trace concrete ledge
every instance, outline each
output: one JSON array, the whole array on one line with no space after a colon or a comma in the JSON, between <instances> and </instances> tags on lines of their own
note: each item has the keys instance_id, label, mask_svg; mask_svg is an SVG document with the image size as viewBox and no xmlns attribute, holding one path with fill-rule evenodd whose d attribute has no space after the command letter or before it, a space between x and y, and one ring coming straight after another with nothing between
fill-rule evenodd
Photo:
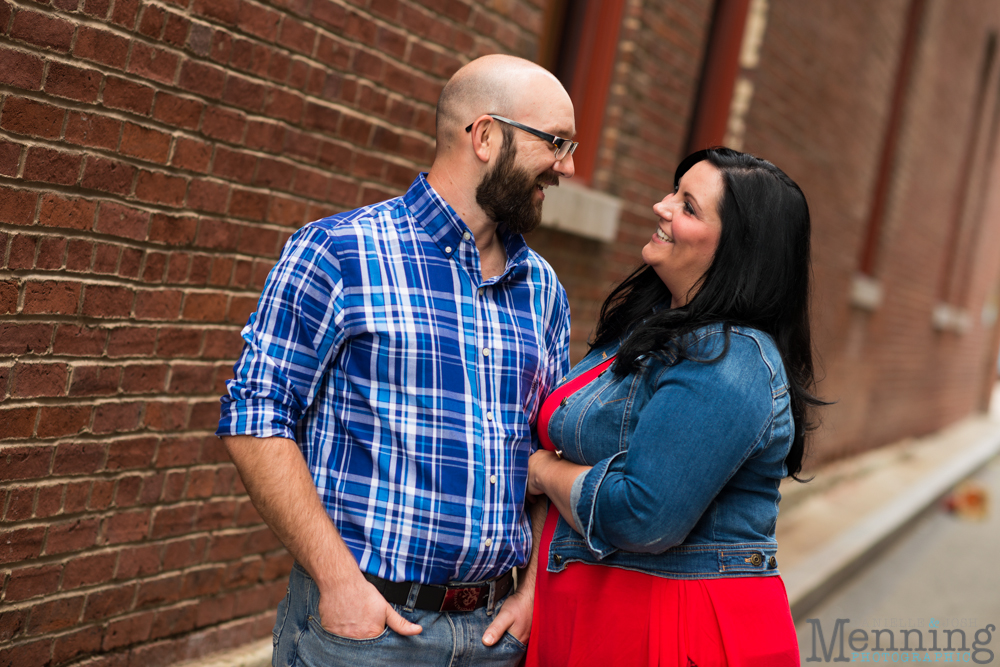
<instances>
[{"instance_id":1,"label":"concrete ledge","mask_svg":"<svg viewBox=\"0 0 1000 667\"><path fill-rule=\"evenodd\" d=\"M269 638L251 643L236 649L205 656L197 660L183 663L180 667L270 667L272 663L272 640Z\"/></svg>"},{"instance_id":2,"label":"concrete ledge","mask_svg":"<svg viewBox=\"0 0 1000 667\"><path fill-rule=\"evenodd\" d=\"M621 201L616 197L575 184L563 178L559 186L546 189L541 225L569 233L606 242L612 242L616 240L621 206Z\"/></svg>"},{"instance_id":3,"label":"concrete ledge","mask_svg":"<svg viewBox=\"0 0 1000 667\"><path fill-rule=\"evenodd\" d=\"M794 619L801 620L807 612L840 584L869 561L960 481L972 474L1000 452L1000 430L995 430L916 482L904 489L892 500L867 516L823 546L815 553L782 573Z\"/></svg>"}]
</instances>

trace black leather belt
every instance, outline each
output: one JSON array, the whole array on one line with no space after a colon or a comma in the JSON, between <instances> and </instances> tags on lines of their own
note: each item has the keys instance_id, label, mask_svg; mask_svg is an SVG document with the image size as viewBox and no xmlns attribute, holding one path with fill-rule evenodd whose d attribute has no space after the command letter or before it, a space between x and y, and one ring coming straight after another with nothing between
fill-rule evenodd
<instances>
[{"instance_id":1,"label":"black leather belt","mask_svg":"<svg viewBox=\"0 0 1000 667\"><path fill-rule=\"evenodd\" d=\"M421 584L413 608L417 609L442 612L459 611L471 611L487 605L490 599L490 589L493 588L493 602L497 602L509 592L513 584L513 575L512 570L497 578L481 583L473 584L437 585ZM394 582L366 573L364 578L374 585L389 603L406 606L413 586L418 585L411 582Z\"/></svg>"}]
</instances>

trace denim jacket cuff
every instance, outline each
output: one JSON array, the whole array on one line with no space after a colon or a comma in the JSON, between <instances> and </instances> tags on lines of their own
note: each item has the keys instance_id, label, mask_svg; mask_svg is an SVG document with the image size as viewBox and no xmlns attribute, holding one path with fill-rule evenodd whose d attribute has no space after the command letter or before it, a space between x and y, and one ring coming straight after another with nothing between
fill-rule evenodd
<instances>
[{"instance_id":1,"label":"denim jacket cuff","mask_svg":"<svg viewBox=\"0 0 1000 667\"><path fill-rule=\"evenodd\" d=\"M571 495L571 501L573 512L573 517L588 549L599 560L604 558L618 549L594 534L597 495L601 485L608 473L612 471L612 467L619 468L623 466L625 452L619 452L613 456L601 461L585 474L579 476L574 483Z\"/></svg>"}]
</instances>

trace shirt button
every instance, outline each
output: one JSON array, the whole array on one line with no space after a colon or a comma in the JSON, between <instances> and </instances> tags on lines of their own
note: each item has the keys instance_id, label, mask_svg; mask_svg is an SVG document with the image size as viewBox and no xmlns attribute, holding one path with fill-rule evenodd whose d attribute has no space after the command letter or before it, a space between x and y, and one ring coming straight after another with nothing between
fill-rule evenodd
<instances>
[{"instance_id":1,"label":"shirt button","mask_svg":"<svg viewBox=\"0 0 1000 667\"><path fill-rule=\"evenodd\" d=\"M567 398L563 398L560 403L560 407L565 407L567 404Z\"/></svg>"},{"instance_id":2,"label":"shirt button","mask_svg":"<svg viewBox=\"0 0 1000 667\"><path fill-rule=\"evenodd\" d=\"M493 421L493 415L492 411L488 411L486 414L487 420L489 421Z\"/></svg>"},{"instance_id":3,"label":"shirt button","mask_svg":"<svg viewBox=\"0 0 1000 667\"><path fill-rule=\"evenodd\" d=\"M471 233L469 231L465 231L463 235L463 239L466 241L470 240L472 237Z\"/></svg>"},{"instance_id":4,"label":"shirt button","mask_svg":"<svg viewBox=\"0 0 1000 667\"><path fill-rule=\"evenodd\" d=\"M450 254L452 251L452 247L448 246L445 249L446 254Z\"/></svg>"},{"instance_id":5,"label":"shirt button","mask_svg":"<svg viewBox=\"0 0 1000 667\"><path fill-rule=\"evenodd\" d=\"M486 358L487 357L490 355L490 351L489 348L484 348L483 350L483 354Z\"/></svg>"},{"instance_id":6,"label":"shirt button","mask_svg":"<svg viewBox=\"0 0 1000 667\"><path fill-rule=\"evenodd\" d=\"M485 288L481 288L483 287L479 288L478 293L481 297L485 292Z\"/></svg>"},{"instance_id":7,"label":"shirt button","mask_svg":"<svg viewBox=\"0 0 1000 667\"><path fill-rule=\"evenodd\" d=\"M491 538L487 538L484 543L484 544L486 547L490 547L492 544L492 540Z\"/></svg>"},{"instance_id":8,"label":"shirt button","mask_svg":"<svg viewBox=\"0 0 1000 667\"><path fill-rule=\"evenodd\" d=\"M495 475L491 475L490 478L490 483L492 484L496 484L497 480L497 476Z\"/></svg>"},{"instance_id":9,"label":"shirt button","mask_svg":"<svg viewBox=\"0 0 1000 667\"><path fill-rule=\"evenodd\" d=\"M559 554L555 554L553 557L554 562L558 565L562 563L562 558Z\"/></svg>"}]
</instances>

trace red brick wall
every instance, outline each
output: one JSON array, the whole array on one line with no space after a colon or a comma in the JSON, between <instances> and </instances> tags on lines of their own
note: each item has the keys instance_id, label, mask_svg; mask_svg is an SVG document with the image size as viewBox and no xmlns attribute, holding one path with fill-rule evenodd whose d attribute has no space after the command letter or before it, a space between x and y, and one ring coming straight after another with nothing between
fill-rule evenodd
<instances>
[{"instance_id":1,"label":"red brick wall","mask_svg":"<svg viewBox=\"0 0 1000 667\"><path fill-rule=\"evenodd\" d=\"M219 396L240 346L238 333L285 238L307 220L399 193L433 156L433 105L446 78L467 59L496 50L533 58L542 28L543 0L474 3L462 0L0 0L0 622L0 665L68 664L98 656L93 664L167 664L268 635L289 559L258 518L213 433ZM997 332L978 318L984 300L1000 281L1000 201L995 174L979 156L975 190L989 191L980 234L960 259L972 267L971 287L963 303L974 324L966 335L936 332L930 325L949 209L954 198L985 31L1000 24L989 0L949 4L931 0L905 111L878 270L886 300L873 314L849 306L850 279L857 267L908 7L907 1L772 0L744 147L776 162L804 187L815 219L815 335L823 370L822 394L840 402L827 410L814 461L942 427L975 409ZM528 239L559 270L574 309L573 358L580 359L607 289L635 266L654 226L650 206L668 191L686 140L712 15L713 0L628 0L593 186L623 199L619 239L610 245L543 228Z\"/></svg>"},{"instance_id":2,"label":"red brick wall","mask_svg":"<svg viewBox=\"0 0 1000 667\"><path fill-rule=\"evenodd\" d=\"M1000 12L992 2L945 3L928 1L905 104L875 275L882 284L885 299L874 313L850 306L850 280L858 269L905 28L909 0L891 0L880 3L827 1L804 4L789 0L772 0L753 102L749 111L746 150L761 154L785 169L806 191L813 217L814 335L821 363L821 395L838 403L822 410L824 426L815 440L814 461L821 461L942 428L976 410L987 373L995 376L995 361L986 357L996 330L979 317L986 297L998 281L998 211L995 200L980 218L970 207L968 225L981 224L977 246L960 249L958 262L972 269L972 288L960 304L970 315L971 328L964 334L934 330L932 316L946 259L947 233L954 217L962 167L987 33L1000 29ZM995 189L999 174L985 164L985 141L973 169L970 202ZM994 118L1000 69L995 66L989 77L984 119Z\"/></svg>"},{"instance_id":3,"label":"red brick wall","mask_svg":"<svg viewBox=\"0 0 1000 667\"><path fill-rule=\"evenodd\" d=\"M268 635L291 561L254 511L214 432L220 394L241 346L239 335L269 269L291 231L312 219L398 194L433 156L434 103L448 75L473 56L498 51L533 56L544 8L519 0L488 7L463 1L201 0L0 0L0 545L0 665L63 664L100 654L97 664L161 666Z\"/></svg>"}]
</instances>

